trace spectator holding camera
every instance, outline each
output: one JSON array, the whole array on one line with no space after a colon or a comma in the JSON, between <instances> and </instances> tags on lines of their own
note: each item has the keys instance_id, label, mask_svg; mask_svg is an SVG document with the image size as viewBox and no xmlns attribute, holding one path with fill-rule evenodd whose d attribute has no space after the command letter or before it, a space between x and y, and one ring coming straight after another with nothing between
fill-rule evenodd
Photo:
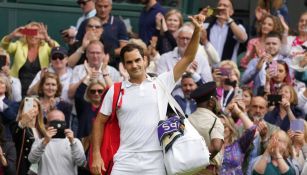
<instances>
[{"instance_id":1,"label":"spectator holding camera","mask_svg":"<svg viewBox=\"0 0 307 175\"><path fill-rule=\"evenodd\" d=\"M14 58L10 73L11 75L20 79L22 87L22 96L24 97L30 84L34 78L38 71L39 71L43 68L48 67L49 63L49 56L52 48L58 45L55 41L50 38L47 31L47 27L42 23L35 22L31 22L24 26L16 28L13 32L6 36L1 40L1 45L9 54L13 54ZM16 39L18 41L12 41Z\"/></svg>"},{"instance_id":2,"label":"spectator holding camera","mask_svg":"<svg viewBox=\"0 0 307 175\"><path fill-rule=\"evenodd\" d=\"M293 156L291 140L287 134L284 131L280 130L272 134L271 139L270 137L269 143L264 153L260 156L256 158L255 163L253 166L253 175L266 174L278 174L295 175L299 175L299 171L298 168L293 160Z\"/></svg>"},{"instance_id":3,"label":"spectator holding camera","mask_svg":"<svg viewBox=\"0 0 307 175\"><path fill-rule=\"evenodd\" d=\"M292 80L290 75L290 71L289 67L286 62L285 62L281 60L277 60L276 63L278 65L275 65L276 67L272 69L270 69L270 66L266 71L266 82L264 88L264 92L268 94L276 94L282 84L290 85L291 86L293 85Z\"/></svg>"},{"instance_id":4,"label":"spectator holding camera","mask_svg":"<svg viewBox=\"0 0 307 175\"><path fill-rule=\"evenodd\" d=\"M248 65L242 76L241 82L244 84L249 84L247 83L253 82L253 90L254 94L258 95L262 95L263 94L263 90L266 80L266 69L268 69L273 62L273 61L282 60L288 64L289 66L290 62L290 59L280 54L281 44L281 35L277 33L272 32L267 35L267 36L265 40L265 54L261 55L257 58L251 60Z\"/></svg>"},{"instance_id":5,"label":"spectator holding camera","mask_svg":"<svg viewBox=\"0 0 307 175\"><path fill-rule=\"evenodd\" d=\"M235 89L238 88L240 76L240 73L236 64L232 61L228 60L223 60L220 64L219 68L213 69L213 75L214 79L217 83L217 92L219 97L219 101L221 105L223 112L227 106L235 95Z\"/></svg>"},{"instance_id":6,"label":"spectator holding camera","mask_svg":"<svg viewBox=\"0 0 307 175\"><path fill-rule=\"evenodd\" d=\"M12 129L13 139L15 143L17 155L16 172L17 175L26 175L29 173L37 173L37 169L35 165L31 165L28 159L29 154L33 143L35 139L45 137L46 133L43 120L42 107L38 99L31 97L30 98L26 97L21 103L19 108L17 117L16 122L12 125Z\"/></svg>"},{"instance_id":7,"label":"spectator holding camera","mask_svg":"<svg viewBox=\"0 0 307 175\"><path fill-rule=\"evenodd\" d=\"M38 163L38 174L51 175L59 174L72 175L77 175L77 166L86 166L86 159L81 142L77 139L74 138L74 133L69 129L65 129L65 116L61 111L57 110L53 110L48 113L47 118L47 126L48 126L45 137L41 139L36 139L32 146L31 151L29 155L29 161L32 163Z\"/></svg>"},{"instance_id":8,"label":"spectator holding camera","mask_svg":"<svg viewBox=\"0 0 307 175\"><path fill-rule=\"evenodd\" d=\"M297 110L298 99L297 94L293 87L289 85L282 85L280 88L279 93L278 93L281 97L281 101L278 102L273 104L274 106L273 110L269 112L265 115L264 120L270 123L280 127L280 129L285 130L283 131L288 131L290 127L290 120L294 119L297 117L293 114L297 114L301 112L298 108Z\"/></svg>"},{"instance_id":9,"label":"spectator holding camera","mask_svg":"<svg viewBox=\"0 0 307 175\"><path fill-rule=\"evenodd\" d=\"M204 24L207 30L207 35L208 39L216 50L221 60L231 60L235 62L237 61L237 57L239 48L239 44L245 42L248 38L246 31L242 24L239 23L239 21L233 19L232 17L234 13L234 9L233 5L232 0L219 0L217 6L217 15L212 18L213 19Z\"/></svg>"}]
</instances>

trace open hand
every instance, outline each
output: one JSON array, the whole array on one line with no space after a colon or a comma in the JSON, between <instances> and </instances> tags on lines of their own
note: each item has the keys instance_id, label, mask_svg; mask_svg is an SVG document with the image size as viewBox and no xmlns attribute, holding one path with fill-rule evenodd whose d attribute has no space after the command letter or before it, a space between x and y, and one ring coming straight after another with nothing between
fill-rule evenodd
<instances>
[{"instance_id":1,"label":"open hand","mask_svg":"<svg viewBox=\"0 0 307 175\"><path fill-rule=\"evenodd\" d=\"M204 15L200 14L192 16L189 16L189 18L194 25L196 30L197 27L197 29L201 29L206 18Z\"/></svg>"}]
</instances>

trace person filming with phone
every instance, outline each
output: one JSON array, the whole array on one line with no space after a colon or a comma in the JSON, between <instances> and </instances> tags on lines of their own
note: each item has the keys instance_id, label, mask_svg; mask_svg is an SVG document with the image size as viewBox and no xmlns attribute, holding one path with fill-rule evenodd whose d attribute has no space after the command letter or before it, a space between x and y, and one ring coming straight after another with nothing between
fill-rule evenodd
<instances>
[{"instance_id":1,"label":"person filming with phone","mask_svg":"<svg viewBox=\"0 0 307 175\"><path fill-rule=\"evenodd\" d=\"M288 131L290 127L290 121L295 119L300 116L296 114L302 113L300 109L297 108L298 100L297 94L295 90L292 86L288 85L282 85L277 96L270 98L272 96L268 96L269 105L270 104L274 106L273 110L269 112L265 115L264 120L270 123L280 127L280 129L285 130L283 131Z\"/></svg>"},{"instance_id":2,"label":"person filming with phone","mask_svg":"<svg viewBox=\"0 0 307 175\"><path fill-rule=\"evenodd\" d=\"M16 122L13 123L11 127L12 130L13 140L15 143L17 155L16 172L17 175L27 175L28 173L32 173L37 174L37 167L35 164L31 164L28 160L28 156L31 149L33 143L36 138L40 138L44 137L46 133L45 128L43 121L42 107L38 99L31 97L26 97L21 103L19 108L17 117Z\"/></svg>"},{"instance_id":3,"label":"person filming with phone","mask_svg":"<svg viewBox=\"0 0 307 175\"><path fill-rule=\"evenodd\" d=\"M30 84L34 78L37 72L43 68L48 67L49 63L49 56L52 48L59 45L58 43L50 38L47 31L47 27L45 24L37 22L31 22L26 25L16 28L13 32L5 36L1 41L1 45L9 54L13 54L14 58L10 73L11 75L20 79L22 86L22 96L24 97Z\"/></svg>"},{"instance_id":4,"label":"person filming with phone","mask_svg":"<svg viewBox=\"0 0 307 175\"><path fill-rule=\"evenodd\" d=\"M267 36L265 40L265 54L258 55L258 57L256 58L251 60L248 65L242 76L241 83L244 84L249 84L247 83L253 82L253 90L254 94L259 95L263 95L264 92L264 88L266 80L266 70L269 69L269 71L275 74L277 74L279 70L278 71L278 66L274 65L278 59L283 61L289 65L291 61L290 58L284 56L280 54L281 46L281 35L277 33L273 32L270 32Z\"/></svg>"},{"instance_id":5,"label":"person filming with phone","mask_svg":"<svg viewBox=\"0 0 307 175\"><path fill-rule=\"evenodd\" d=\"M211 15L214 17L206 21L204 26L207 30L207 35L208 39L216 50L217 50L218 54L221 58L221 60L231 60L236 62L240 43L244 43L248 38L246 31L243 25L239 23L239 21L233 19L232 17L234 13L234 5L232 0L219 0L217 6L215 15Z\"/></svg>"},{"instance_id":6,"label":"person filming with phone","mask_svg":"<svg viewBox=\"0 0 307 175\"><path fill-rule=\"evenodd\" d=\"M81 142L78 139L74 138L74 133L70 129L66 128L65 121L65 116L61 111L57 110L53 110L48 113L47 118L47 129L45 137L41 139L36 139L31 149L29 156L29 161L32 163L38 163L38 174L49 175L61 174L70 175L77 175L77 166L85 166L87 162Z\"/></svg>"}]
</instances>

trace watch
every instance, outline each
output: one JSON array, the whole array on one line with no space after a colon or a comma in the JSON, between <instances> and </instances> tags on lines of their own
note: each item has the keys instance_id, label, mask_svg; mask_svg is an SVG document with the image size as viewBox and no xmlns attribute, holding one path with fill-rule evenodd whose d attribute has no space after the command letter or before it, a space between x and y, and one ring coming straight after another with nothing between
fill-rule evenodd
<instances>
[{"instance_id":1,"label":"watch","mask_svg":"<svg viewBox=\"0 0 307 175\"><path fill-rule=\"evenodd\" d=\"M227 21L228 26L229 25L233 22L235 21L231 18L230 17Z\"/></svg>"}]
</instances>

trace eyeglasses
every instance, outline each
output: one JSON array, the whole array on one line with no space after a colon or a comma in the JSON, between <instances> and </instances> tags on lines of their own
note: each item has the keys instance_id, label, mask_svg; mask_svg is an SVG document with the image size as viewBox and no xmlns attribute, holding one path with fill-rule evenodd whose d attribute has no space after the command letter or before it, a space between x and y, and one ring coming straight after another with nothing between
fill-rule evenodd
<instances>
[{"instance_id":1,"label":"eyeglasses","mask_svg":"<svg viewBox=\"0 0 307 175\"><path fill-rule=\"evenodd\" d=\"M95 25L87 24L87 27L93 29L99 29L103 27L100 25Z\"/></svg>"},{"instance_id":2,"label":"eyeglasses","mask_svg":"<svg viewBox=\"0 0 307 175\"><path fill-rule=\"evenodd\" d=\"M84 5L82 6L86 5L86 3L90 0L78 0L77 3L79 5Z\"/></svg>"},{"instance_id":3,"label":"eyeglasses","mask_svg":"<svg viewBox=\"0 0 307 175\"><path fill-rule=\"evenodd\" d=\"M57 54L53 54L51 58L53 60L58 60L56 59L62 60L66 57L62 54L56 53Z\"/></svg>"},{"instance_id":4,"label":"eyeglasses","mask_svg":"<svg viewBox=\"0 0 307 175\"><path fill-rule=\"evenodd\" d=\"M181 40L184 41L185 40L190 41L192 39L189 37L178 37L180 41Z\"/></svg>"},{"instance_id":5,"label":"eyeglasses","mask_svg":"<svg viewBox=\"0 0 307 175\"><path fill-rule=\"evenodd\" d=\"M89 92L93 95L95 95L98 91L99 96L101 93L102 95L103 89L90 89Z\"/></svg>"}]
</instances>

